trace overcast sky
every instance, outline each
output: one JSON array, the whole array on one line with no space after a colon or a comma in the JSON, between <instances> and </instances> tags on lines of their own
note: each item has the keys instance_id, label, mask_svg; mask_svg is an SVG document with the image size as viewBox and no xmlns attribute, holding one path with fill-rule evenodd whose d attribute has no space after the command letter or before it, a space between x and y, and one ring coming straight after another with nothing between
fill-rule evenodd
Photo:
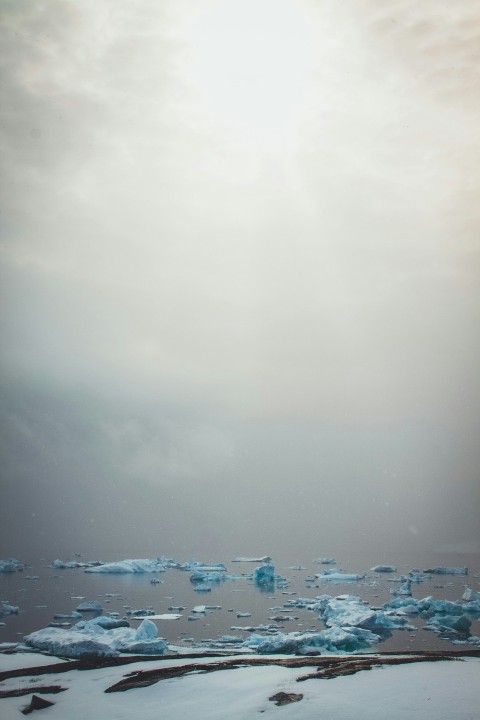
<instances>
[{"instance_id":1,"label":"overcast sky","mask_svg":"<svg viewBox=\"0 0 480 720\"><path fill-rule=\"evenodd\" d=\"M198 503L208 509L242 485L262 500L250 520L255 527L271 502L283 523L288 514L291 489L297 490L297 526L301 528L303 501L309 520L332 529L331 506L344 507L350 528L379 522L380 531L420 542L466 544L478 541L479 308L480 152L480 9L470 0L389 0L169 0L2 0L2 222L3 351L6 441L5 509L18 502L44 502L44 525L62 482L70 499L122 481L122 498L132 499L131 487L146 484L149 499L181 487L190 520ZM59 439L71 451L44 468L38 477L40 447L46 458ZM72 515L55 504L55 517L64 530ZM238 545L243 533L238 520L233 531ZM47 484L56 471L55 492ZM88 483L81 462L89 464Z\"/></svg>"}]
</instances>

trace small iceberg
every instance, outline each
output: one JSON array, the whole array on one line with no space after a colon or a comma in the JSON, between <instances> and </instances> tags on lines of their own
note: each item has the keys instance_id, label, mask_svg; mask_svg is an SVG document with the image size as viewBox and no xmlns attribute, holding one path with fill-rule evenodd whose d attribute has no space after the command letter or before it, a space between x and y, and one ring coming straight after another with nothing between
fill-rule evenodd
<instances>
[{"instance_id":1,"label":"small iceberg","mask_svg":"<svg viewBox=\"0 0 480 720\"><path fill-rule=\"evenodd\" d=\"M12 605L7 602L0 602L0 616L18 614L19 610L19 607L15 606Z\"/></svg>"},{"instance_id":2,"label":"small iceberg","mask_svg":"<svg viewBox=\"0 0 480 720\"><path fill-rule=\"evenodd\" d=\"M120 653L132 653L158 655L163 655L168 647L166 641L162 638L157 638L158 631L155 623L149 620L144 620L137 630L127 627L119 627L111 629L105 629L99 624L98 620L79 623L70 629L52 628L45 628L32 633L25 638L26 644L32 648L58 656L69 658L79 658L91 656L102 657L111 657L116 656Z\"/></svg>"},{"instance_id":3,"label":"small iceberg","mask_svg":"<svg viewBox=\"0 0 480 720\"><path fill-rule=\"evenodd\" d=\"M334 581L341 582L355 582L365 578L366 575L339 572L334 568L332 569L327 569L322 573L318 574L317 573L315 577L320 580Z\"/></svg>"},{"instance_id":4,"label":"small iceberg","mask_svg":"<svg viewBox=\"0 0 480 720\"><path fill-rule=\"evenodd\" d=\"M93 567L89 567L85 569L85 573L101 573L124 574L132 573L137 574L163 572L167 569L163 558L161 559L127 559L115 562L105 564Z\"/></svg>"},{"instance_id":5,"label":"small iceberg","mask_svg":"<svg viewBox=\"0 0 480 720\"><path fill-rule=\"evenodd\" d=\"M255 558L251 557L236 557L231 561L234 562L259 562L267 564L271 564L273 559L269 556L262 556L264 557L259 557Z\"/></svg>"},{"instance_id":6,"label":"small iceberg","mask_svg":"<svg viewBox=\"0 0 480 720\"><path fill-rule=\"evenodd\" d=\"M102 612L103 610L101 603L98 601L94 601L88 602L88 601L79 604L76 609L79 612Z\"/></svg>"},{"instance_id":7,"label":"small iceberg","mask_svg":"<svg viewBox=\"0 0 480 720\"><path fill-rule=\"evenodd\" d=\"M5 560L0 560L0 572L7 573L19 571L23 571L25 566L21 562L14 558L9 558Z\"/></svg>"},{"instance_id":8,"label":"small iceberg","mask_svg":"<svg viewBox=\"0 0 480 720\"><path fill-rule=\"evenodd\" d=\"M370 569L372 572L383 573L390 573L397 572L397 570L396 566L390 565L378 565Z\"/></svg>"}]
</instances>

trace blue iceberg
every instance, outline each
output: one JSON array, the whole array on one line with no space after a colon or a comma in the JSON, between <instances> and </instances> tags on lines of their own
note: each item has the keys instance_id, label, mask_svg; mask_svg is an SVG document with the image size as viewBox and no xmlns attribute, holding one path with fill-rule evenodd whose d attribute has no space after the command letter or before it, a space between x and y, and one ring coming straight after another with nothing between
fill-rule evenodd
<instances>
[{"instance_id":1,"label":"blue iceberg","mask_svg":"<svg viewBox=\"0 0 480 720\"><path fill-rule=\"evenodd\" d=\"M79 658L91 656L102 657L111 657L116 656L120 653L136 653L156 655L164 655L168 648L166 641L162 638L158 638L156 624L149 620L144 620L137 630L127 627L104 629L97 621L81 622L70 629L46 628L36 631L25 637L26 644L35 649L62 657L71 658Z\"/></svg>"}]
</instances>

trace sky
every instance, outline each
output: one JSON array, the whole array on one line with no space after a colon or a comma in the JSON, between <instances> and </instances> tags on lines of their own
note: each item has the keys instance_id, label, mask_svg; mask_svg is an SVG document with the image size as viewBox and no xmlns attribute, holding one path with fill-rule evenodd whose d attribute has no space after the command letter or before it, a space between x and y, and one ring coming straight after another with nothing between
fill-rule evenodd
<instances>
[{"instance_id":1,"label":"sky","mask_svg":"<svg viewBox=\"0 0 480 720\"><path fill-rule=\"evenodd\" d=\"M103 553L221 552L273 554L268 545L281 546L289 526L291 552L347 552L357 543L365 547L479 550L479 343L480 11L471 1L347 0L341 3L309 0L2 0L1 204L2 308L2 546L7 554L55 553L68 535L70 548Z\"/></svg>"}]
</instances>

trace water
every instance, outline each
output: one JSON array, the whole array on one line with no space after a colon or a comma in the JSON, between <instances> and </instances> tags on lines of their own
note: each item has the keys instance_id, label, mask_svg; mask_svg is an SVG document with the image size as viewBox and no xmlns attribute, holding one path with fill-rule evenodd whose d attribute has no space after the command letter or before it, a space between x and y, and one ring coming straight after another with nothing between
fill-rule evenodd
<instances>
[{"instance_id":1,"label":"water","mask_svg":"<svg viewBox=\"0 0 480 720\"><path fill-rule=\"evenodd\" d=\"M23 572L0 574L0 598L20 608L19 614L1 618L6 625L0 628L0 641L20 641L24 635L48 625L56 613L71 613L82 599L100 601L105 613L118 612L122 618L128 611L150 608L158 614L168 613L171 606L185 606L179 620L156 620L160 635L173 644L186 644L227 634L247 637L249 632L231 628L273 623L272 617L286 612L277 608L296 596L312 598L321 594L337 595L346 593L360 596L372 606L380 606L392 598L390 588L400 587L391 579L416 568L423 569L438 565L469 566L469 576L455 575L435 575L412 587L413 597L418 599L429 596L456 601L460 600L466 584L479 590L480 555L454 555L432 556L422 562L409 562L405 557L389 558L389 563L397 566L398 574L373 574L368 568L386 560L353 558L336 564L346 572L367 573L367 577L359 582L335 583L324 581L308 582L306 578L324 570L325 566L315 564L312 559L295 562L306 569L290 569L291 558L282 563L282 556L273 557L276 571L288 579L288 588L262 593L246 575L253 571L255 563L231 563L231 558L201 558L206 561L225 562L230 573L245 576L213 586L210 593L197 593L189 579L191 573L172 569L163 573L138 575L89 574L80 569L53 570L46 561L31 562ZM386 651L452 649L451 642L423 629L426 620L413 617L410 622L417 630L394 631L392 637L381 643L379 649ZM310 610L294 609L291 620L279 623L284 632L315 630L323 630L323 624ZM187 620L195 605L220 606L193 621ZM471 635L480 635L480 620L472 618ZM250 612L251 617L237 618L237 612ZM162 580L158 585L150 582L153 577ZM130 619L132 626L142 621Z\"/></svg>"}]
</instances>

